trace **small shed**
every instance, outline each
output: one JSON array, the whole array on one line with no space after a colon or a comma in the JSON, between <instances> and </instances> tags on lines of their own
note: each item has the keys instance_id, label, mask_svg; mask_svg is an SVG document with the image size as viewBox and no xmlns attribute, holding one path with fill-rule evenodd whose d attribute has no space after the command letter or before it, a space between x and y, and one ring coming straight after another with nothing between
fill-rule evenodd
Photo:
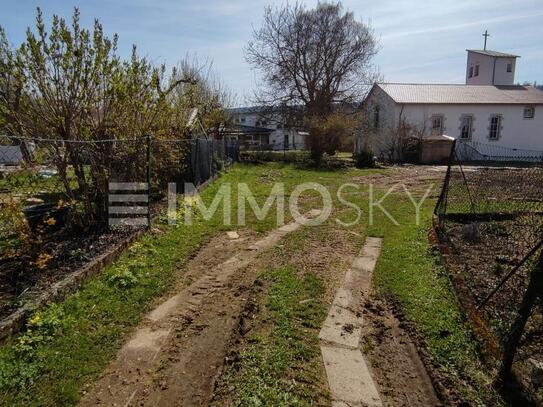
<instances>
[{"instance_id":1,"label":"small shed","mask_svg":"<svg viewBox=\"0 0 543 407\"><path fill-rule=\"evenodd\" d=\"M423 137L421 144L420 157L420 164L427 164L446 163L449 158L452 146L455 138L445 135L434 134Z\"/></svg>"}]
</instances>

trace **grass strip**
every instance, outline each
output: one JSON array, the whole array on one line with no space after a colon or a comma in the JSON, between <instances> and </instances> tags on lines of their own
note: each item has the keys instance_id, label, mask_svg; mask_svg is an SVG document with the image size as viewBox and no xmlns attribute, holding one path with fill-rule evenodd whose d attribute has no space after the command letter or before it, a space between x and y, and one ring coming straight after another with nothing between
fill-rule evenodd
<instances>
[{"instance_id":1,"label":"grass strip","mask_svg":"<svg viewBox=\"0 0 543 407\"><path fill-rule=\"evenodd\" d=\"M307 273L301 276L290 266L264 271L259 278L268 288L263 304L262 310L257 317L262 326L247 339L248 345L240 353L236 371L229 371L226 381L236 389L231 393L237 395L233 405L246 406L306 406L315 405L327 399L320 384L321 364L318 336L320 325L326 314L327 306L319 301L324 291L323 283L315 274ZM310 297L313 301L304 301Z\"/></svg>"}]
</instances>

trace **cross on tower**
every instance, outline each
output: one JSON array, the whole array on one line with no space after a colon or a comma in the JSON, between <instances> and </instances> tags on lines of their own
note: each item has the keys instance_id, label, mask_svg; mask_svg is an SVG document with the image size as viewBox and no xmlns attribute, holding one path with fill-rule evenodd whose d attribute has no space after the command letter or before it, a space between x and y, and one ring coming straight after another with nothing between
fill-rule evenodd
<instances>
[{"instance_id":1,"label":"cross on tower","mask_svg":"<svg viewBox=\"0 0 543 407\"><path fill-rule=\"evenodd\" d=\"M484 42L484 50L486 50L487 44L487 39L490 35L486 29L485 32L483 35L485 37Z\"/></svg>"}]
</instances>

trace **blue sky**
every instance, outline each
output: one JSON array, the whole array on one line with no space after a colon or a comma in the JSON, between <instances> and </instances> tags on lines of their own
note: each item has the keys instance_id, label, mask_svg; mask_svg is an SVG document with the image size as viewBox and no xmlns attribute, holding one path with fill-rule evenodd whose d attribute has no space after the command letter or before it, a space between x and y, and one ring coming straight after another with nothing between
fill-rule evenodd
<instances>
[{"instance_id":1,"label":"blue sky","mask_svg":"<svg viewBox=\"0 0 543 407\"><path fill-rule=\"evenodd\" d=\"M354 11L357 18L371 24L380 43L380 51L375 62L387 82L463 83L465 71L466 48L482 48L484 30L488 28L490 35L488 48L523 56L517 64L516 80L520 82L526 81L543 83L543 0L488 0L470 1L382 0L378 1L344 0L344 8ZM23 38L26 27L33 24L37 5L41 7L48 22L53 13L69 18L74 6L79 6L83 25L90 27L95 16L101 21L107 34L119 33L119 47L121 55L129 55L132 44L137 44L140 53L159 63L163 62L170 66L186 55L197 55L200 60L208 58L213 60L214 70L228 88L236 94L241 105L258 82L257 76L246 63L243 56L243 48L251 37L252 29L260 25L264 7L268 4L282 5L283 1L247 0L122 0L112 1L100 0L60 1L2 0L0 23L6 30L10 41L16 46ZM305 1L306 5L313 6L317 1Z\"/></svg>"}]
</instances>

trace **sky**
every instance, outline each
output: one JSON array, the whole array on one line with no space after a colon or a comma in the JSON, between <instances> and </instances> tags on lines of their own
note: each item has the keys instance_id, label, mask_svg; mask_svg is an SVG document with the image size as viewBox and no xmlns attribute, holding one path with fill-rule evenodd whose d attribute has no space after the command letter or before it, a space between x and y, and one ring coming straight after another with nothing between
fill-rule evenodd
<instances>
[{"instance_id":1,"label":"sky","mask_svg":"<svg viewBox=\"0 0 543 407\"><path fill-rule=\"evenodd\" d=\"M543 0L458 0L454 1L398 0L343 0L344 8L354 12L356 18L371 26L379 43L379 52L374 61L386 82L438 83L463 83L465 79L466 48L483 48L483 33L487 28L490 34L487 48L522 56L517 64L516 80L543 83ZM41 8L47 22L55 14L69 19L75 6L79 7L83 25L90 28L95 18L100 20L107 34L119 34L119 54L129 56L133 44L137 45L140 54L149 57L152 61L172 66L187 55L203 60L212 60L214 73L236 96L236 105L248 104L253 91L260 83L258 75L244 60L244 47L251 38L253 30L261 25L265 5L283 5L284 1L261 0L85 0L74 1L47 0L0 0L0 24L6 31L10 42L15 46L24 39L26 28L34 24L36 6ZM314 6L318 1L304 1L308 7Z\"/></svg>"}]
</instances>

